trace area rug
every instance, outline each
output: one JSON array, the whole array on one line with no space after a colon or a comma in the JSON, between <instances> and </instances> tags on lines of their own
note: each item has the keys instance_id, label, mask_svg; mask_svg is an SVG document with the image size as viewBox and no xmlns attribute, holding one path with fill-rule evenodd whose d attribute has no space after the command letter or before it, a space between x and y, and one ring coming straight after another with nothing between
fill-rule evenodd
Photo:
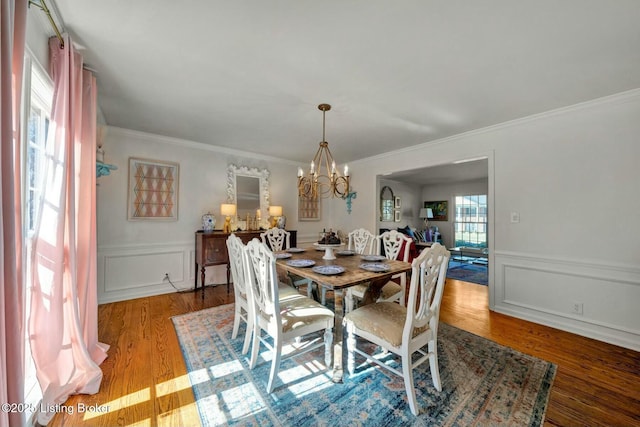
<instances>
[{"instance_id":1,"label":"area rug","mask_svg":"<svg viewBox=\"0 0 640 427\"><path fill-rule=\"evenodd\" d=\"M451 260L448 267L446 278L469 282L484 285L488 285L488 267L485 265L479 265L468 262L462 262Z\"/></svg>"},{"instance_id":2,"label":"area rug","mask_svg":"<svg viewBox=\"0 0 640 427\"><path fill-rule=\"evenodd\" d=\"M442 391L438 392L433 386L428 362L415 369L415 385L420 414L416 418L409 410L402 378L356 358L357 368L354 375L345 375L344 383L336 384L331 381L331 372L325 368L322 350L288 359L283 362L273 392L269 394L265 392L270 366L270 352L262 345L258 364L252 371L248 367L248 357L241 354L244 326L236 339L231 339L233 319L233 303L174 317L173 321L184 357L203 426L236 425L273 426L437 426L501 425L538 426L542 423L556 369L553 364L524 354L443 323L440 324L438 347ZM390 357L388 363L398 365Z\"/></svg>"}]
</instances>

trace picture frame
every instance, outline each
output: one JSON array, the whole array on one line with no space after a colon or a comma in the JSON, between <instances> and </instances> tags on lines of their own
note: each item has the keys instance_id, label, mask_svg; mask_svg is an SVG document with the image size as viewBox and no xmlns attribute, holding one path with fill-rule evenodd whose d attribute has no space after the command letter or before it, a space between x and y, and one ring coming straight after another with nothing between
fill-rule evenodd
<instances>
[{"instance_id":1,"label":"picture frame","mask_svg":"<svg viewBox=\"0 0 640 427\"><path fill-rule=\"evenodd\" d=\"M129 157L128 187L128 200L127 204L128 220L134 221L139 220L170 221L177 221L178 217L179 185L179 163L133 157Z\"/></svg>"},{"instance_id":2,"label":"picture frame","mask_svg":"<svg viewBox=\"0 0 640 427\"><path fill-rule=\"evenodd\" d=\"M395 199L395 206L394 204L395 209L399 209L401 206L401 198L398 196L396 196Z\"/></svg>"},{"instance_id":3,"label":"picture frame","mask_svg":"<svg viewBox=\"0 0 640 427\"><path fill-rule=\"evenodd\" d=\"M401 218L401 211L399 210L395 210L394 213L394 222L400 222Z\"/></svg>"},{"instance_id":4,"label":"picture frame","mask_svg":"<svg viewBox=\"0 0 640 427\"><path fill-rule=\"evenodd\" d=\"M423 207L432 209L433 214L434 218L429 218L429 221L448 221L448 201L425 201Z\"/></svg>"},{"instance_id":5,"label":"picture frame","mask_svg":"<svg viewBox=\"0 0 640 427\"><path fill-rule=\"evenodd\" d=\"M316 197L315 199L311 198L306 198L298 196L298 221L320 221L321 217L321 197Z\"/></svg>"}]
</instances>

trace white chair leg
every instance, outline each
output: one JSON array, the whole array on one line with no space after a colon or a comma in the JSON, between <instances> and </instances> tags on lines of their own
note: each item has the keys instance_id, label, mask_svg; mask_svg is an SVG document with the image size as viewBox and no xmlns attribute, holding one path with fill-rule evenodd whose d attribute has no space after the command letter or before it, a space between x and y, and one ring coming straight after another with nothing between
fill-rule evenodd
<instances>
[{"instance_id":1,"label":"white chair leg","mask_svg":"<svg viewBox=\"0 0 640 427\"><path fill-rule=\"evenodd\" d=\"M324 286L318 285L319 290L321 290L321 304L324 306L326 306L326 293L327 289Z\"/></svg>"},{"instance_id":2,"label":"white chair leg","mask_svg":"<svg viewBox=\"0 0 640 427\"><path fill-rule=\"evenodd\" d=\"M236 304L235 308L234 319L232 334L232 339L235 339L237 336L239 328L241 316L241 312L242 308L241 309L240 305Z\"/></svg>"},{"instance_id":3,"label":"white chair leg","mask_svg":"<svg viewBox=\"0 0 640 427\"><path fill-rule=\"evenodd\" d=\"M333 335L332 328L326 328L325 331L324 335L325 351L325 363L328 369L331 365L332 357L332 351Z\"/></svg>"},{"instance_id":4,"label":"white chair leg","mask_svg":"<svg viewBox=\"0 0 640 427\"><path fill-rule=\"evenodd\" d=\"M252 333L253 328L252 326L252 322L248 322L246 326L246 330L245 335L242 351L242 355L247 354L249 347L251 343Z\"/></svg>"},{"instance_id":5,"label":"white chair leg","mask_svg":"<svg viewBox=\"0 0 640 427\"><path fill-rule=\"evenodd\" d=\"M442 391L442 387L440 378L439 369L437 349L437 339L429 341L428 347L429 351L429 359L431 375L433 380L434 387L439 391Z\"/></svg>"},{"instance_id":6,"label":"white chair leg","mask_svg":"<svg viewBox=\"0 0 640 427\"><path fill-rule=\"evenodd\" d=\"M347 326L347 331L347 368L350 375L353 375L355 368L355 355L354 355L356 344L356 339L352 327Z\"/></svg>"},{"instance_id":7,"label":"white chair leg","mask_svg":"<svg viewBox=\"0 0 640 427\"><path fill-rule=\"evenodd\" d=\"M250 364L250 369L254 368L257 362L258 355L260 343L260 339L261 330L258 325L254 323L253 339L251 355Z\"/></svg>"},{"instance_id":8,"label":"white chair leg","mask_svg":"<svg viewBox=\"0 0 640 427\"><path fill-rule=\"evenodd\" d=\"M274 337L273 353L272 358L272 362L269 379L267 387L267 392L271 393L274 387L275 378L278 372L281 358L282 348L282 341L280 337Z\"/></svg>"},{"instance_id":9,"label":"white chair leg","mask_svg":"<svg viewBox=\"0 0 640 427\"><path fill-rule=\"evenodd\" d=\"M416 398L415 393L413 373L411 359L411 355L402 355L402 367L405 386L407 397L411 411L414 416L417 416L419 411L418 411Z\"/></svg>"},{"instance_id":10,"label":"white chair leg","mask_svg":"<svg viewBox=\"0 0 640 427\"><path fill-rule=\"evenodd\" d=\"M312 293L313 287L313 282L309 281L308 283L307 281L307 297L311 299L313 299Z\"/></svg>"},{"instance_id":11,"label":"white chair leg","mask_svg":"<svg viewBox=\"0 0 640 427\"><path fill-rule=\"evenodd\" d=\"M347 289L345 297L345 312L347 313L351 312L354 308L354 300L351 289Z\"/></svg>"}]
</instances>

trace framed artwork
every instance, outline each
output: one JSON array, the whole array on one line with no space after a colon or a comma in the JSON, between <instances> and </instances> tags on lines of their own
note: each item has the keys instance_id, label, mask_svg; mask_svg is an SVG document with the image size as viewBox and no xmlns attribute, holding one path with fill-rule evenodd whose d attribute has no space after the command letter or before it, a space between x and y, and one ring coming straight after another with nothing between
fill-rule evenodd
<instances>
[{"instance_id":1,"label":"framed artwork","mask_svg":"<svg viewBox=\"0 0 640 427\"><path fill-rule=\"evenodd\" d=\"M399 209L401 206L401 200L399 196L396 196L395 199L395 206L394 204L395 209Z\"/></svg>"},{"instance_id":2,"label":"framed artwork","mask_svg":"<svg viewBox=\"0 0 640 427\"><path fill-rule=\"evenodd\" d=\"M429 219L429 221L448 221L448 201L424 201L424 208L431 208L433 213L434 217Z\"/></svg>"},{"instance_id":3,"label":"framed artwork","mask_svg":"<svg viewBox=\"0 0 640 427\"><path fill-rule=\"evenodd\" d=\"M299 195L298 200L298 221L319 221L321 218L321 197L316 197L315 199L300 197Z\"/></svg>"},{"instance_id":4,"label":"framed artwork","mask_svg":"<svg viewBox=\"0 0 640 427\"><path fill-rule=\"evenodd\" d=\"M395 210L394 213L394 221L396 222L400 222L401 218L401 211L399 210Z\"/></svg>"},{"instance_id":5,"label":"framed artwork","mask_svg":"<svg viewBox=\"0 0 640 427\"><path fill-rule=\"evenodd\" d=\"M178 216L179 163L168 162L130 157L129 161L128 190L128 220L153 220L176 221Z\"/></svg>"}]
</instances>

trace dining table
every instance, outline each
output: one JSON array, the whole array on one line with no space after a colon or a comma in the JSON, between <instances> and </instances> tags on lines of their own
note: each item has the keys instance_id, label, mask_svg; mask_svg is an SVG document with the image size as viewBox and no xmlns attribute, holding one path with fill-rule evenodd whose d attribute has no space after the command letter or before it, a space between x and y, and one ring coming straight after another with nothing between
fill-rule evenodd
<instances>
[{"instance_id":1,"label":"dining table","mask_svg":"<svg viewBox=\"0 0 640 427\"><path fill-rule=\"evenodd\" d=\"M333 365L332 378L334 382L342 382L343 376L343 368L346 362L346 352L342 352L346 344L346 338L343 332L343 320L345 312L345 302L346 290L350 287L360 284L368 284L364 297L359 305L369 304L375 302L379 296L382 288L394 275L410 272L411 268L411 263L395 260L390 260L380 255L362 255L356 254L352 251L335 249L335 259L324 259L325 250L320 248L311 246L299 248L291 248L285 251L276 252L276 266L280 280L293 283L293 277L297 276L311 280L321 286L334 292Z\"/></svg>"}]
</instances>

